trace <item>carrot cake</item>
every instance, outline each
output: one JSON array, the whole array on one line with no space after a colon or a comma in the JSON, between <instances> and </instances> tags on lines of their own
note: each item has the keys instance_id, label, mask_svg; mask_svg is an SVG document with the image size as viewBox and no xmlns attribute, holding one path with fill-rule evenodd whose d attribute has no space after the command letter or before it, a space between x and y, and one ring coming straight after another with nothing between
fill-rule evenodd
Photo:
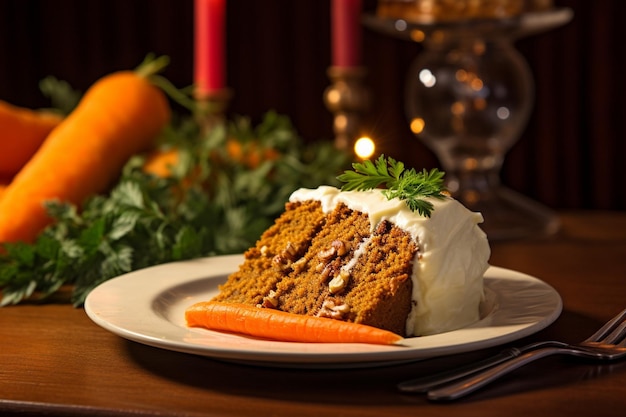
<instances>
[{"instance_id":1,"label":"carrot cake","mask_svg":"<svg viewBox=\"0 0 626 417\"><path fill-rule=\"evenodd\" d=\"M401 197L390 197L389 190L378 189L343 191L334 187L322 186L316 189L300 189L292 194L284 212L245 255L245 259L238 271L231 274L213 301L241 303L306 315L319 316L365 324L392 331L406 337L435 334L464 327L479 319L479 305L483 297L483 275L487 268L490 250L485 233L479 227L482 215L470 211L453 198L443 195L421 198L420 203L430 206L428 213L419 213Z\"/></svg>"}]
</instances>

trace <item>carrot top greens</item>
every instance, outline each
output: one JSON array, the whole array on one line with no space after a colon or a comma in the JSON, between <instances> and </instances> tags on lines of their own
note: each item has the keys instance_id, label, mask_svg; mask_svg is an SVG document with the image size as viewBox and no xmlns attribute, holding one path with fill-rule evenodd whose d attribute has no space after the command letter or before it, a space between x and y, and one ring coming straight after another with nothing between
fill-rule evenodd
<instances>
[{"instance_id":1,"label":"carrot top greens","mask_svg":"<svg viewBox=\"0 0 626 417\"><path fill-rule=\"evenodd\" d=\"M341 188L346 191L355 190L368 190L383 185L387 187L382 193L389 199L396 198L404 200L411 211L417 211L421 216L430 217L433 209L433 204L425 199L429 197L440 199L445 198L443 181L444 173L435 168L429 171L425 169L417 173L413 168L406 170L403 163L382 155L373 163L367 160L362 163L353 163L354 171L346 171L336 178L345 183Z\"/></svg>"}]
</instances>

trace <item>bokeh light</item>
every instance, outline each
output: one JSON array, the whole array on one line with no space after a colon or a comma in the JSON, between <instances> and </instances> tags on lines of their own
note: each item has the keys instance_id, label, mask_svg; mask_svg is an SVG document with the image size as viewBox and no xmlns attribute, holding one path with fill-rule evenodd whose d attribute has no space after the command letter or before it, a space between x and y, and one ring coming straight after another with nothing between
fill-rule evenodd
<instances>
[{"instance_id":1,"label":"bokeh light","mask_svg":"<svg viewBox=\"0 0 626 417\"><path fill-rule=\"evenodd\" d=\"M367 159L373 155L376 149L374 141L370 138L365 136L356 140L354 145L354 149L355 153L359 158L363 159Z\"/></svg>"}]
</instances>

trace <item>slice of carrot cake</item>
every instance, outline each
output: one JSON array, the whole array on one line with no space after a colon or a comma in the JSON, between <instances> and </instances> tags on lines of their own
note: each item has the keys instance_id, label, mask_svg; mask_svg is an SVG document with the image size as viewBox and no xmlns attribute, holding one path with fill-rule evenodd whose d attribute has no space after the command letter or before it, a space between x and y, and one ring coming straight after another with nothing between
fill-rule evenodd
<instances>
[{"instance_id":1,"label":"slice of carrot cake","mask_svg":"<svg viewBox=\"0 0 626 417\"><path fill-rule=\"evenodd\" d=\"M350 191L324 186L314 189L300 189L293 193L283 213L276 221L245 254L245 261L221 287L215 301L243 303L305 315L320 316L364 324L392 331L404 336L415 336L435 334L460 328L479 320L479 305L483 297L483 275L487 268L490 250L485 233L478 226L482 219L481 214L469 211L460 203L442 192L442 173L435 171L418 173L406 169L393 159L385 160L381 157L376 163L355 164L356 172L341 176ZM372 181L361 183L374 175L372 169L391 175L386 189L371 188ZM412 181L423 191L398 191L397 186L404 187ZM398 175L394 176L385 168L395 170Z\"/></svg>"}]
</instances>

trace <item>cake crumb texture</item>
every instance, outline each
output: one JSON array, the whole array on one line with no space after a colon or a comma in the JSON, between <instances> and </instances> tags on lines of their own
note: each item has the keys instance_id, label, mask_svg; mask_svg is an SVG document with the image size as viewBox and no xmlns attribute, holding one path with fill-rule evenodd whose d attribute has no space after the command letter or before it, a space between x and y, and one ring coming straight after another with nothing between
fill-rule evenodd
<instances>
[{"instance_id":1,"label":"cake crumb texture","mask_svg":"<svg viewBox=\"0 0 626 417\"><path fill-rule=\"evenodd\" d=\"M366 214L354 212L343 204L339 204L328 216L323 229L314 238L308 251L293 272L279 283L276 292L278 299L278 309L298 314L315 315L321 310L324 300L331 296L329 289L329 282L340 273L341 268L354 256L355 250L365 238L369 237L370 231L370 224Z\"/></svg>"},{"instance_id":2,"label":"cake crumb texture","mask_svg":"<svg viewBox=\"0 0 626 417\"><path fill-rule=\"evenodd\" d=\"M230 275L225 283L219 287L220 292L213 300L235 302L254 305L263 304L264 298L274 290L277 284L291 269L290 264L305 253L312 238L322 227L326 217L317 201L289 202L285 204L285 210L272 226L265 231L255 245L246 251L244 255L244 261L237 271Z\"/></svg>"},{"instance_id":3,"label":"cake crumb texture","mask_svg":"<svg viewBox=\"0 0 626 417\"><path fill-rule=\"evenodd\" d=\"M413 260L418 249L417 245L408 233L386 221L382 221L368 243L363 255L359 257L357 262L352 271L353 280L344 300L351 310L348 320L392 331L401 335L406 335L406 320L411 308L412 288L411 274L413 267Z\"/></svg>"}]
</instances>

